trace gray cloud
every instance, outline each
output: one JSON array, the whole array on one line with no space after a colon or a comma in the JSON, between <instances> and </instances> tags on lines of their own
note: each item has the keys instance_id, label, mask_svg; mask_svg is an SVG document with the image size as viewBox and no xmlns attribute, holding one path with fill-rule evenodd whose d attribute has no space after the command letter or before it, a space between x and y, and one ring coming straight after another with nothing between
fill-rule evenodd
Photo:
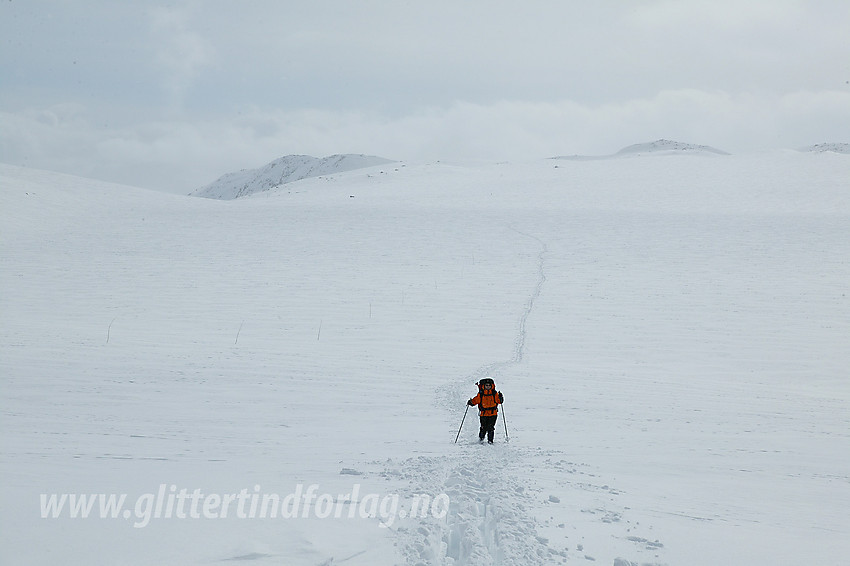
<instances>
[{"instance_id":1,"label":"gray cloud","mask_svg":"<svg viewBox=\"0 0 850 566\"><path fill-rule=\"evenodd\" d=\"M850 129L850 92L799 92L781 96L731 95L721 92L686 90L663 92L651 98L594 106L568 101L542 103L506 101L486 105L460 102L444 107L422 109L394 119L357 111L327 110L257 110L237 116L203 120L154 121L118 129L102 130L77 108L60 107L27 115L0 113L0 146L7 161L182 192L187 192L229 171L258 166L287 153L305 153L319 156L347 152L370 153L401 160L464 159L529 159L576 153L606 154L631 143L664 137L712 145L733 152L762 147L797 147L826 140L840 140Z\"/></svg>"},{"instance_id":2,"label":"gray cloud","mask_svg":"<svg viewBox=\"0 0 850 566\"><path fill-rule=\"evenodd\" d=\"M0 29L8 47L0 52L0 160L172 190L190 190L229 170L256 166L287 153L372 153L400 159L530 158L569 153L607 153L634 142L666 136L738 151L845 140L850 127L850 69L847 64L850 4L839 0L571 2L541 1L518 4L506 1L360 2L196 1L124 3L91 0L74 3L45 1L2 3Z\"/></svg>"}]
</instances>

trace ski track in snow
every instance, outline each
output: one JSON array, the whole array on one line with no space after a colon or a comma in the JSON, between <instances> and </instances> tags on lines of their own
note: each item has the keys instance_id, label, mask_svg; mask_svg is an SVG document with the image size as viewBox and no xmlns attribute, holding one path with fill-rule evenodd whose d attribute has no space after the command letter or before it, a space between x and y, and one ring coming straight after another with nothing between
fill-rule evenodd
<instances>
[{"instance_id":1,"label":"ski track in snow","mask_svg":"<svg viewBox=\"0 0 850 566\"><path fill-rule=\"evenodd\" d=\"M541 245L541 250L538 256L538 274L537 282L532 294L529 299L520 320L517 342L513 359L507 366L518 364L522 362L525 349L527 334L527 321L534 307L535 302L540 295L546 279L544 268L545 262L545 256L548 250L548 247L545 242L535 236L530 235L513 228L518 233L535 240Z\"/></svg>"},{"instance_id":2,"label":"ski track in snow","mask_svg":"<svg viewBox=\"0 0 850 566\"><path fill-rule=\"evenodd\" d=\"M403 497L448 495L450 504L445 518L424 517L403 518L397 528L398 548L408 566L515 566L594 562L597 558L585 552L581 528L589 522L595 524L591 530L597 531L599 522L611 528L610 536L619 540L618 547L628 546L650 552L656 557L664 546L661 542L629 534L635 526L623 518L629 508L615 502L621 492L599 480L587 464L569 462L557 451L511 444L501 436L507 429L505 408L500 413L495 446L477 442L478 421L473 411L467 414L454 452L438 457L422 456L398 462L386 461L380 475L387 479L407 482L408 487L401 490ZM500 390L500 378L509 377L512 369L523 363L528 337L528 321L547 280L545 268L549 247L543 239L510 226L511 230L523 237L534 241L538 247L535 282L518 320L514 349L510 360L487 363L473 373L437 391L438 403L451 412L464 405L473 383L486 376L493 376ZM555 484L570 491L573 504L579 506L580 515L562 508L559 517L542 518L533 511L544 505L557 505L561 500L549 493L554 478ZM527 477L527 470L541 469L549 487L543 488ZM554 529L558 535L556 543L540 532ZM561 522L564 511L570 514L570 525ZM617 558L624 566L633 563ZM641 562L646 566L656 563Z\"/></svg>"},{"instance_id":3,"label":"ski track in snow","mask_svg":"<svg viewBox=\"0 0 850 566\"><path fill-rule=\"evenodd\" d=\"M447 409L451 410L462 404L467 398L470 389L470 385L487 376L497 377L509 368L522 362L526 345L527 333L527 321L533 310L535 301L540 295L546 279L544 270L545 258L548 248L545 242L537 237L525 233L511 227L513 231L524 237L534 239L541 247L537 261L537 278L535 286L526 303L519 320L513 355L509 360L488 363L481 367L472 374L444 387L437 392L438 399L441 405Z\"/></svg>"},{"instance_id":4,"label":"ski track in snow","mask_svg":"<svg viewBox=\"0 0 850 566\"><path fill-rule=\"evenodd\" d=\"M600 550L600 544L658 556L664 547L663 543L636 535L636 525L626 518L630 508L612 501L620 495L619 491L601 482L588 465L565 461L557 451L499 444L492 446L466 441L455 454L437 458L422 456L397 463L387 462L381 475L387 479L406 480L410 486L403 496L446 494L450 500L448 514L442 519L427 517L402 520L397 529L398 547L406 564L413 566L516 566L596 562L592 549ZM562 501L523 474L536 469L562 478L556 483L571 490L572 503L578 507L576 511L564 510L570 515L569 524L553 514ZM608 533L608 538L585 542L585 532L599 533L601 524ZM544 518L533 513L542 506L554 515ZM655 566L654 562L641 561L642 566Z\"/></svg>"},{"instance_id":5,"label":"ski track in snow","mask_svg":"<svg viewBox=\"0 0 850 566\"><path fill-rule=\"evenodd\" d=\"M547 497L522 479L521 470L538 465L544 460L544 465L558 470L561 464L552 464L559 456L553 452L512 446L499 442L501 434L507 427L503 408L501 422L497 424L497 442L495 446L477 443L477 434L471 439L470 432L479 430L475 412L467 413L456 452L439 458L421 456L397 463L389 462L381 473L385 478L409 481L409 497L425 493L433 497L443 493L449 496L450 502L447 517L440 519L430 517L410 519L398 528L399 547L407 564L414 566L437 565L460 566L560 564L575 556L567 548L554 546L537 531L542 525L530 511ZM513 354L509 360L487 363L473 373L445 387L437 393L440 404L450 410L464 404L473 383L486 376L494 376L498 387L500 377L523 362L528 335L528 321L546 282L545 265L548 246L542 239L511 227L518 235L535 241L539 248L536 264L536 280L519 318ZM603 522L618 522L621 513L597 509ZM582 562L594 559L578 552Z\"/></svg>"},{"instance_id":6,"label":"ski track in snow","mask_svg":"<svg viewBox=\"0 0 850 566\"><path fill-rule=\"evenodd\" d=\"M528 512L533 496L517 476L511 477L510 470L525 465L519 451L508 451L505 445L492 447L475 443L461 447L465 451L446 458L421 457L405 461L397 468L391 466L383 473L390 477L401 477L410 480L411 494L427 493L432 494L445 493L451 499L448 514L444 519L428 517L399 526L400 549L407 564L420 566L428 564L480 566L496 564L505 565L543 564L555 559L559 562L567 555L566 550L551 548L545 539L537 534L537 522ZM476 451L471 459L469 449Z\"/></svg>"},{"instance_id":7,"label":"ski track in snow","mask_svg":"<svg viewBox=\"0 0 850 566\"><path fill-rule=\"evenodd\" d=\"M551 553L561 556L561 552L549 548L542 537L537 536L535 520L525 510L527 506L525 488L507 473L513 454L504 446L495 447L476 445L483 453L470 460L462 439L462 452L441 459L417 458L403 463L402 467L411 478L413 493L428 493L436 478L440 478L440 493L448 494L451 502L448 514L444 521L433 520L414 529L398 529L403 540L401 547L408 564L418 565L427 564L474 565L499 564L538 564ZM471 383L489 375L496 378L522 361L527 337L527 322L546 280L544 268L547 246L541 239L512 228L518 234L536 241L541 248L537 260L537 280L520 316L513 355L509 360L489 363L437 394L446 407L462 406ZM468 433L479 428L473 411L464 426ZM505 418L504 409L500 415Z\"/></svg>"}]
</instances>

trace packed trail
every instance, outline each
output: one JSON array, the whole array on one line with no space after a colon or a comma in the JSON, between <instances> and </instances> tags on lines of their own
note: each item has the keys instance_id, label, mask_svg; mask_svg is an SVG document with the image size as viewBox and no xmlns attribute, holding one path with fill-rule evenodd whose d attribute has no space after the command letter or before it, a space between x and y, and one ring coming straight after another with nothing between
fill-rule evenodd
<instances>
[{"instance_id":1,"label":"packed trail","mask_svg":"<svg viewBox=\"0 0 850 566\"><path fill-rule=\"evenodd\" d=\"M783 151L749 155L678 151L628 153L612 158L489 163L395 163L310 177L229 200L171 195L23 168L0 165L2 445L0 452L0 563L46 566L106 563L147 566L236 564L305 566L660 565L676 566L839 564L850 554L850 453L850 390L845 369L850 365L850 220L847 193L850 163L844 153Z\"/></svg>"},{"instance_id":2,"label":"packed trail","mask_svg":"<svg viewBox=\"0 0 850 566\"><path fill-rule=\"evenodd\" d=\"M611 504L619 492L607 485L601 486L592 484L593 475L584 465L569 463L556 451L503 445L492 451L475 447L484 445L484 431L471 422L466 433L461 436L462 426L455 439L462 438L461 446L438 457L417 457L398 462L389 461L380 474L386 477L406 480L406 486L402 491L409 497L425 495L432 499L447 493L451 502L447 516L438 518L418 517L404 521L398 526L399 544L407 564L416 566L431 565L474 566L499 565L562 564L574 559L597 560L583 551L585 537L567 532L566 522L554 523L554 516L538 518L533 511L542 503L548 507L560 503L560 499L526 478L522 471L540 469L545 475L586 476L589 482L578 482L579 489L597 494L592 505L581 512L598 517L601 523L610 526L612 540L619 539L622 544L607 543L606 551L619 546L625 555L658 558L664 544L628 534L632 529L620 525L623 509ZM510 377L512 368L522 363L525 352L529 319L546 280L545 269L546 243L536 237L516 231L537 243L539 251L528 298L517 318L514 348L510 359L485 364L472 374L444 387L439 396L448 412L463 404L463 393L471 382L478 386L480 396L484 391L482 384L494 385L490 375ZM545 530L555 530L557 544L541 534ZM479 395L467 403L477 409ZM509 440L506 423L503 441Z\"/></svg>"},{"instance_id":3,"label":"packed trail","mask_svg":"<svg viewBox=\"0 0 850 566\"><path fill-rule=\"evenodd\" d=\"M566 549L555 550L548 547L546 539L536 534L536 520L525 512L529 502L522 502L527 496L524 482L510 481L508 476L509 464L523 466L521 452L510 452L504 447L501 453L476 455L471 466L469 455L464 452L449 454L448 458L414 459L403 463L402 469L417 469L410 482L412 494L424 493L433 488L434 478L438 478L439 493L428 494L435 498L440 493L448 494L452 502L447 518L443 521L433 520L430 524L400 529L404 554L409 564L442 564L471 565L540 563L553 555L567 557ZM485 405L479 405L484 386L495 389L493 379L487 376L508 373L511 367L522 362L527 334L526 327L536 299L540 294L545 280L544 263L546 244L534 237L542 248L538 256L537 280L519 318L513 356L507 361L493 362L483 366L473 374L451 385L443 398L457 405L460 390L470 381L479 386L479 393L466 404L481 409L480 416L485 417ZM482 421L477 443L483 444L486 432ZM488 443L493 444L495 434L491 425ZM509 440L506 421L504 442ZM486 413L498 418L496 409ZM502 405L503 399L486 406ZM504 408L501 415L505 419Z\"/></svg>"}]
</instances>

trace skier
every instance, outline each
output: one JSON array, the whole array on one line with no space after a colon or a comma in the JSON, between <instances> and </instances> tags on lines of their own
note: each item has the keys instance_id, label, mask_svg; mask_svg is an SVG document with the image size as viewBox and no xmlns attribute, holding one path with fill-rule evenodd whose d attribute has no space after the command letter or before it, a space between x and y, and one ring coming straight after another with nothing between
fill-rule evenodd
<instances>
[{"instance_id":1,"label":"skier","mask_svg":"<svg viewBox=\"0 0 850 566\"><path fill-rule=\"evenodd\" d=\"M478 405L479 409L480 422L479 441L482 443L486 435L488 439L488 443L492 444L494 437L494 430L498 415L498 405L504 402L503 395L495 389L495 385L492 378L488 377L480 380L477 384L479 389L478 394L473 398L469 399L467 403L470 406Z\"/></svg>"}]
</instances>

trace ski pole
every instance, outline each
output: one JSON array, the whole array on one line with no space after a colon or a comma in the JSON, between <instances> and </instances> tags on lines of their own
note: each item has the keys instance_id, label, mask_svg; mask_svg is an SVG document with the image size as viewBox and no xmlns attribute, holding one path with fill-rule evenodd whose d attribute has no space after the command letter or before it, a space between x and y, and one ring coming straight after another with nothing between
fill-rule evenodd
<instances>
[{"instance_id":1,"label":"ski pole","mask_svg":"<svg viewBox=\"0 0 850 566\"><path fill-rule=\"evenodd\" d=\"M461 424L456 437L455 443L457 443L463 424L465 420L465 417L468 411L469 407L467 404Z\"/></svg>"},{"instance_id":2,"label":"ski pole","mask_svg":"<svg viewBox=\"0 0 850 566\"><path fill-rule=\"evenodd\" d=\"M502 413L506 436L506 442L509 442L508 430L507 427L505 413L504 409L504 405L502 403L502 409L501 413Z\"/></svg>"}]
</instances>

